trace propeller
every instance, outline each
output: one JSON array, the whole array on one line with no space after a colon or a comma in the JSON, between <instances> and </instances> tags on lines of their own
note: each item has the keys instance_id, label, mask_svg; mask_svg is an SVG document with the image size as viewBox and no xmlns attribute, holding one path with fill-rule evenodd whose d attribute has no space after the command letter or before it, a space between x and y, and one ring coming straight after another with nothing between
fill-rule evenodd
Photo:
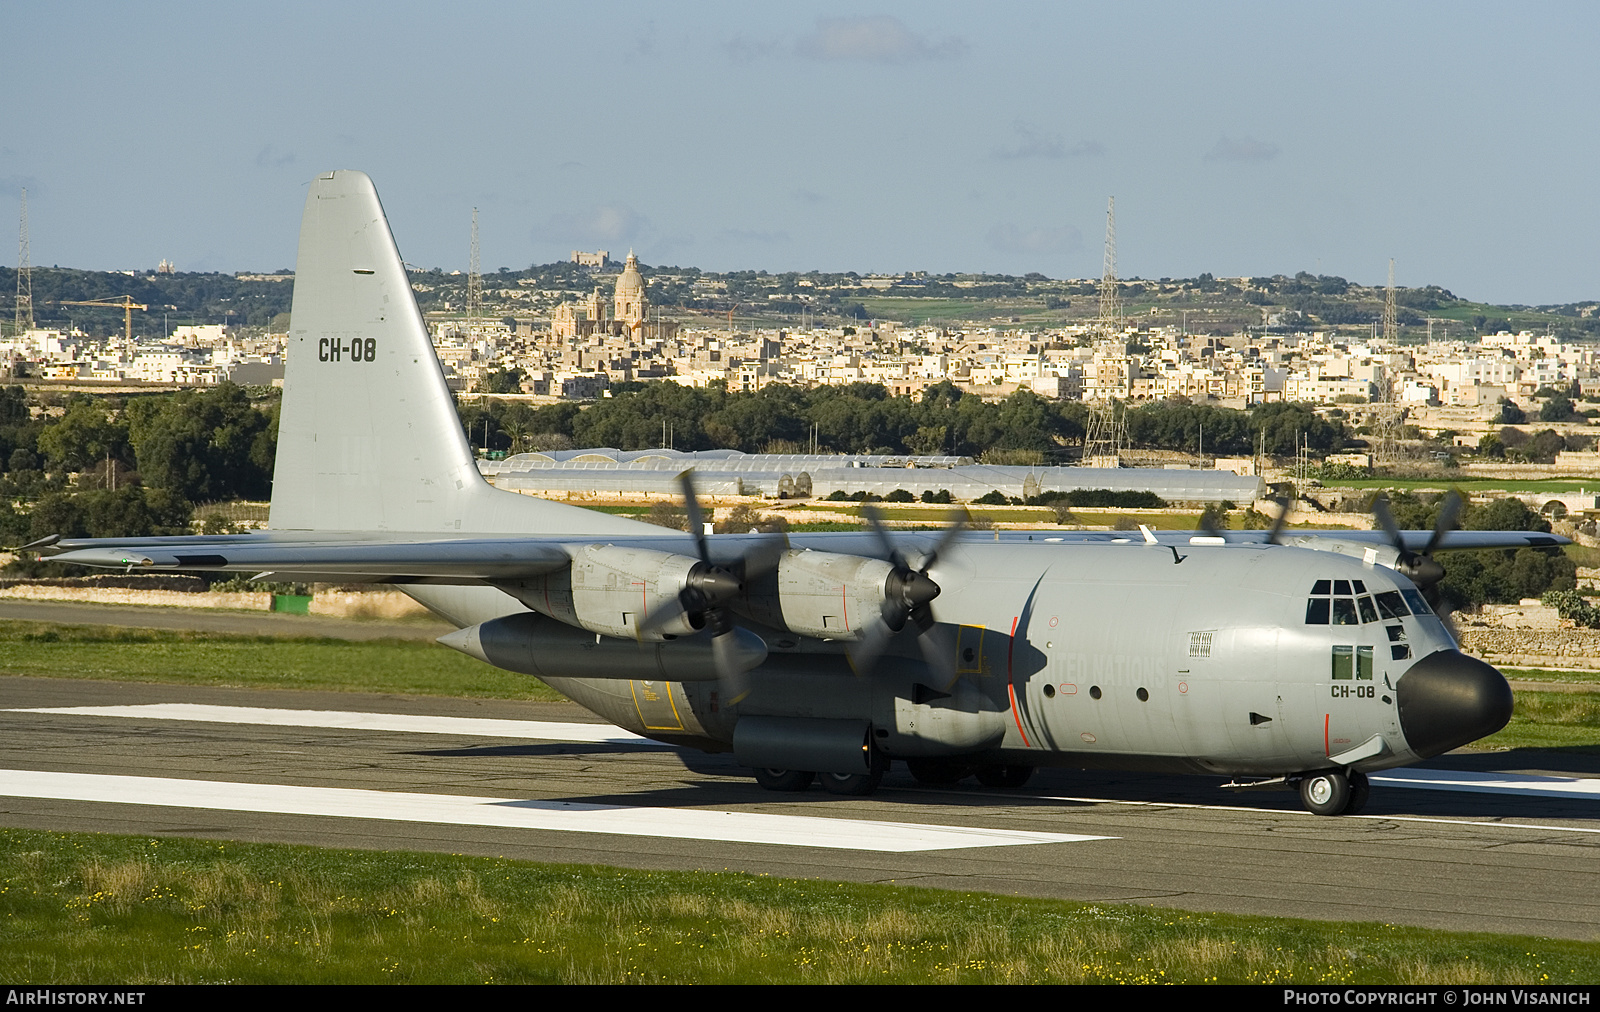
<instances>
[{"instance_id":1,"label":"propeller","mask_svg":"<svg viewBox=\"0 0 1600 1012\"><path fill-rule=\"evenodd\" d=\"M952 647L939 632L931 605L942 590L927 573L967 526L968 516L964 510L953 510L948 518L949 525L931 551L921 558L921 568L914 569L890 538L880 512L871 503L864 503L861 512L894 569L887 579L881 615L850 655L858 674L870 671L887 646L890 639L905 628L908 621L917 626L919 648L943 689L955 681L956 672Z\"/></svg>"},{"instance_id":2,"label":"propeller","mask_svg":"<svg viewBox=\"0 0 1600 1012\"><path fill-rule=\"evenodd\" d=\"M1459 494L1451 490L1441 503L1431 537L1420 553L1409 552L1390 511L1387 495L1381 493L1375 498L1372 507L1373 515L1388 537L1397 554L1396 569L1410 579L1422 592L1431 605L1437 609L1438 599L1437 585L1445 575L1444 567L1432 557L1447 533L1457 527L1463 503Z\"/></svg>"},{"instance_id":3,"label":"propeller","mask_svg":"<svg viewBox=\"0 0 1600 1012\"><path fill-rule=\"evenodd\" d=\"M638 626L641 635L680 615L688 615L692 623L710 631L713 661L726 697L725 705L735 704L749 694L748 672L765 661L768 649L760 637L735 625L726 605L743 591L744 581L776 565L783 546L761 542L749 549L737 565L743 576L713 562L705 532L704 514L699 504L690 469L679 474L690 531L694 538L699 562L691 569L679 594L647 615Z\"/></svg>"},{"instance_id":4,"label":"propeller","mask_svg":"<svg viewBox=\"0 0 1600 1012\"><path fill-rule=\"evenodd\" d=\"M1279 506L1279 511L1277 516L1274 520L1268 536L1267 543L1274 545L1282 545L1282 533L1286 528L1292 504L1291 500L1285 497L1275 496L1269 498Z\"/></svg>"}]
</instances>

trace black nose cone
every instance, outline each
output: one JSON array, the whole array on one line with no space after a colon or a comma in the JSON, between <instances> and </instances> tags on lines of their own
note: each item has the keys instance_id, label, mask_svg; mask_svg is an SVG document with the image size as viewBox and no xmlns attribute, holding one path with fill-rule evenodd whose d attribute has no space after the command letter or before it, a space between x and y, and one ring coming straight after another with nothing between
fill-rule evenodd
<instances>
[{"instance_id":1,"label":"black nose cone","mask_svg":"<svg viewBox=\"0 0 1600 1012\"><path fill-rule=\"evenodd\" d=\"M1454 650L1440 650L1418 661L1400 677L1397 690L1401 728L1411 749L1421 757L1431 757L1497 732L1506 725L1512 714L1513 696L1506 679L1492 666Z\"/></svg>"}]
</instances>

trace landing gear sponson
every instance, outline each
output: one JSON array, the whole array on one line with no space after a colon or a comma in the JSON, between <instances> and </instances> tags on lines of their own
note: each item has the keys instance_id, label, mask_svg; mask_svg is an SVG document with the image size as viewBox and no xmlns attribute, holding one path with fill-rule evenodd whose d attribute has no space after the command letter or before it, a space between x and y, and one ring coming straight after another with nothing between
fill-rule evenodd
<instances>
[{"instance_id":1,"label":"landing gear sponson","mask_svg":"<svg viewBox=\"0 0 1600 1012\"><path fill-rule=\"evenodd\" d=\"M814 780L820 780L824 789L831 793L843 796L866 796L876 791L889 767L888 759L875 761L872 771L864 774L824 773L784 769L758 768L754 770L755 781L763 788L777 792L797 792L807 790ZM1027 765L993 764L976 766L943 759L906 759L907 769L920 784L952 786L969 776L975 776L983 786L998 789L1013 789L1022 787L1031 777L1035 768Z\"/></svg>"}]
</instances>

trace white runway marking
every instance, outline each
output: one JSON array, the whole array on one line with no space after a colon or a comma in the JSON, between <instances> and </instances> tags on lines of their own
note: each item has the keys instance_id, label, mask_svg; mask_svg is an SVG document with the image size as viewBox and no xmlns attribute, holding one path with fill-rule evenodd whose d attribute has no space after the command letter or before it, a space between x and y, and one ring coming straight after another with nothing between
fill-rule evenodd
<instances>
[{"instance_id":1,"label":"white runway marking","mask_svg":"<svg viewBox=\"0 0 1600 1012\"><path fill-rule=\"evenodd\" d=\"M1600 779L1523 774L1462 772L1417 768L1387 770L1370 776L1371 783L1380 786L1596 800L1600 800Z\"/></svg>"},{"instance_id":2,"label":"white runway marking","mask_svg":"<svg viewBox=\"0 0 1600 1012\"><path fill-rule=\"evenodd\" d=\"M59 714L264 725L390 731L408 733L447 734L471 737L495 737L594 743L656 745L648 739L611 725L602 724L436 716L172 703L154 704L12 709L6 712Z\"/></svg>"},{"instance_id":3,"label":"white runway marking","mask_svg":"<svg viewBox=\"0 0 1600 1012\"><path fill-rule=\"evenodd\" d=\"M432 823L887 852L907 852L1074 842L1115 839L1111 837L696 809L676 809L248 783L0 769L0 796L116 803L184 808Z\"/></svg>"}]
</instances>

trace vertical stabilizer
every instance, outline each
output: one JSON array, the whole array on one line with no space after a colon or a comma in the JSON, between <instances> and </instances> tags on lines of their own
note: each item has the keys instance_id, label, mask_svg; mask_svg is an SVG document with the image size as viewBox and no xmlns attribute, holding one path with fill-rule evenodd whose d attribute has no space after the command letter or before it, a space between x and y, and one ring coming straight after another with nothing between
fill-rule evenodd
<instances>
[{"instance_id":1,"label":"vertical stabilizer","mask_svg":"<svg viewBox=\"0 0 1600 1012\"><path fill-rule=\"evenodd\" d=\"M274 529L411 532L598 533L638 529L636 522L496 490L479 473L374 186L364 172L338 171L322 174L310 183L300 236L270 517Z\"/></svg>"}]
</instances>

